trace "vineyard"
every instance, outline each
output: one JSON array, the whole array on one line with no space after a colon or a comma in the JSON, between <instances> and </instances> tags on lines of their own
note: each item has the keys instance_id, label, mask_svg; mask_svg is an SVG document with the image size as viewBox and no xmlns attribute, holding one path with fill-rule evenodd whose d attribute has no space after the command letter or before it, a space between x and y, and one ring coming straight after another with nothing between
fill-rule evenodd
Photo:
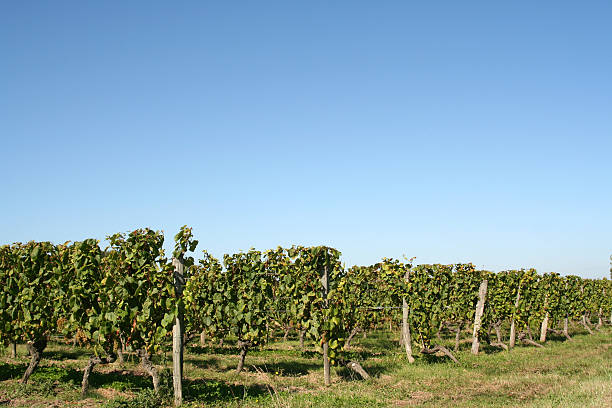
<instances>
[{"instance_id":1,"label":"vineyard","mask_svg":"<svg viewBox=\"0 0 612 408\"><path fill-rule=\"evenodd\" d=\"M164 233L146 228L107 237L109 244L104 250L96 239L57 245L47 242L16 243L0 247L0 342L15 358L18 345L27 349L30 361L19 375L25 385L40 365L51 342L88 350L89 356L80 368L80 396L85 399L96 385L89 382L96 368L138 359L139 368L151 378L153 393L173 389L174 405L189 403L189 395L183 395L186 348L197 347L235 353L233 369L237 377L249 369L249 357L256 354L258 362L269 344L295 337L295 348L319 361L323 369L321 387L333 384L332 366L341 381L370 380L378 374L370 369L369 361L378 357L355 346L356 339L375 343L383 331L387 336L379 340L389 347L401 350L402 366L425 362L433 371L439 362L461 365L460 349L468 343L471 362L485 349L508 355L518 344L539 349L543 354L551 337L571 343L575 328L591 334L605 333L612 321L612 281L605 279L587 279L553 273L539 274L532 268L494 273L476 269L473 264L415 265L412 260L383 259L375 265L343 267L338 250L327 247L291 247L224 255L221 261L204 250L198 262L193 258L198 245L190 228L184 226L175 237L175 246L170 260L163 251ZM172 371L167 376L159 363L161 356L172 355ZM316 346L312 351L307 350L307 343Z\"/></svg>"}]
</instances>

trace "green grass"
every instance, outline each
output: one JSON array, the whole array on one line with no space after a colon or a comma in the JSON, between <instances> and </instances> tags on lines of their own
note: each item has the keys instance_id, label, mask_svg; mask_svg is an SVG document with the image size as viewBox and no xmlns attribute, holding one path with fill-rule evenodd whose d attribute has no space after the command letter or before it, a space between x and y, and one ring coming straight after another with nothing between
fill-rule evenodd
<instances>
[{"instance_id":1,"label":"green grass","mask_svg":"<svg viewBox=\"0 0 612 408\"><path fill-rule=\"evenodd\" d=\"M382 331L355 340L348 357L358 360L373 377L367 381L360 381L345 368L333 368L331 387L323 387L321 357L310 343L302 353L296 340L273 342L261 350L254 350L247 355L247 371L237 375L233 371L237 362L236 352L229 340L224 348L189 345L185 358L185 374L184 393L187 407L218 406L241 407L392 407L413 406L436 407L444 406L461 407L612 407L612 329L608 327L593 335L576 332L573 342L556 338L546 343L546 348L519 346L509 352L486 348L479 356L470 355L467 340L456 355L461 364L454 364L444 357L419 355L415 364L408 364L401 349L397 344L397 334ZM169 372L165 373L164 388L160 397L151 392L152 382L139 368L135 361L96 367L91 379L91 390L87 399L79 400L81 373L89 351L53 342L45 353L43 361L27 385L17 383L27 364L24 347L19 348L20 358L13 360L4 355L0 359L0 404L17 407L98 407L117 408L156 407L171 402ZM169 355L157 356L156 365L170 367Z\"/></svg>"}]
</instances>

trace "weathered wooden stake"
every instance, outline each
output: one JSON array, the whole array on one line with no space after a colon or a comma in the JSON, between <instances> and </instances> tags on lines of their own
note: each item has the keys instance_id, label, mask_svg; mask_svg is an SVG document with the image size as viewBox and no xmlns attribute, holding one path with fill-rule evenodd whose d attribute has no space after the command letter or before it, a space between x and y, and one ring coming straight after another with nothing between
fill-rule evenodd
<instances>
[{"instance_id":1,"label":"weathered wooden stake","mask_svg":"<svg viewBox=\"0 0 612 408\"><path fill-rule=\"evenodd\" d=\"M516 328L515 315L517 311L519 305L520 297L520 286L519 286L515 303L513 315L511 321L510 333L509 348L513 348L515 346L516 338Z\"/></svg>"},{"instance_id":2,"label":"weathered wooden stake","mask_svg":"<svg viewBox=\"0 0 612 408\"><path fill-rule=\"evenodd\" d=\"M10 346L11 354L11 358L13 358L13 359L17 358L17 347L16 343L11 343Z\"/></svg>"},{"instance_id":3,"label":"weathered wooden stake","mask_svg":"<svg viewBox=\"0 0 612 408\"><path fill-rule=\"evenodd\" d=\"M183 365L183 356L184 310L180 307L173 328L173 377L174 399L174 405L179 407L182 403L182 387ZM182 297L183 289L185 284L184 269L184 263L182 257L178 259L173 258L172 263L174 267L174 281L176 298L179 299Z\"/></svg>"},{"instance_id":4,"label":"weathered wooden stake","mask_svg":"<svg viewBox=\"0 0 612 408\"><path fill-rule=\"evenodd\" d=\"M488 280L483 280L480 285L479 290L479 296L478 301L476 307L474 323L473 338L471 353L475 355L479 353L479 336L478 334L482 325L482 317L484 312L484 308L485 304L488 285Z\"/></svg>"},{"instance_id":5,"label":"weathered wooden stake","mask_svg":"<svg viewBox=\"0 0 612 408\"><path fill-rule=\"evenodd\" d=\"M462 322L458 323L456 330L455 340L455 344L453 350L455 352L457 352L459 350L460 344L461 332L462 326Z\"/></svg>"},{"instance_id":6,"label":"weathered wooden stake","mask_svg":"<svg viewBox=\"0 0 612 408\"><path fill-rule=\"evenodd\" d=\"M569 318L567 314L564 320L563 334L568 340L572 340L572 339L569 334Z\"/></svg>"},{"instance_id":7,"label":"weathered wooden stake","mask_svg":"<svg viewBox=\"0 0 612 408\"><path fill-rule=\"evenodd\" d=\"M328 386L331 384L330 373L330 363L328 355L329 339L326 339L323 345L323 353L324 373L324 377L325 385ZM327 308L328 304L327 296L329 291L329 285L328 278L329 280L328 268L326 264L323 270L323 274L321 279L322 285L322 293L324 301L324 307Z\"/></svg>"},{"instance_id":8,"label":"weathered wooden stake","mask_svg":"<svg viewBox=\"0 0 612 408\"><path fill-rule=\"evenodd\" d=\"M409 311L408 305L405 296L402 300L402 341L404 342L406 354L409 362L414 364L415 360L412 354L412 348L410 328L408 323ZM408 281L410 272L407 270L404 277L406 281Z\"/></svg>"},{"instance_id":9,"label":"weathered wooden stake","mask_svg":"<svg viewBox=\"0 0 612 408\"><path fill-rule=\"evenodd\" d=\"M591 329L587 323L587 320L586 311L583 311L581 322L584 327L588 332L588 333L592 335L593 333ZM583 298L584 296L584 286L581 286L581 294Z\"/></svg>"},{"instance_id":10,"label":"weathered wooden stake","mask_svg":"<svg viewBox=\"0 0 612 408\"><path fill-rule=\"evenodd\" d=\"M549 316L549 312L547 311L541 325L540 342L546 342L546 338L548 329Z\"/></svg>"}]
</instances>

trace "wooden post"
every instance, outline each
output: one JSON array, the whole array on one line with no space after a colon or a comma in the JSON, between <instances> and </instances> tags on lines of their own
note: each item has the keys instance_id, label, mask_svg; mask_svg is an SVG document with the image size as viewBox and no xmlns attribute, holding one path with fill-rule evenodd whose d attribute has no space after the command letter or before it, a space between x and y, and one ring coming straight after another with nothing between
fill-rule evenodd
<instances>
[{"instance_id":1,"label":"wooden post","mask_svg":"<svg viewBox=\"0 0 612 408\"><path fill-rule=\"evenodd\" d=\"M484 308L485 304L488 285L488 281L486 279L481 282L479 289L479 296L478 301L476 307L474 323L473 338L471 353L477 355L479 351L479 337L478 333L482 325L482 317L484 312Z\"/></svg>"},{"instance_id":2,"label":"wooden post","mask_svg":"<svg viewBox=\"0 0 612 408\"><path fill-rule=\"evenodd\" d=\"M324 373L324 377L325 385L328 386L331 384L330 373L330 363L328 355L329 339L326 339L323 344L323 353ZM329 280L328 268L325 264L321 280L322 286L322 294L324 301L324 308L328 308L328 302L327 297L329 290L329 285L328 278Z\"/></svg>"},{"instance_id":3,"label":"wooden post","mask_svg":"<svg viewBox=\"0 0 612 408\"><path fill-rule=\"evenodd\" d=\"M548 329L549 316L549 312L547 311L541 325L540 342L546 342L547 331Z\"/></svg>"},{"instance_id":4,"label":"wooden post","mask_svg":"<svg viewBox=\"0 0 612 408\"><path fill-rule=\"evenodd\" d=\"M409 310L407 302L405 296L402 299L402 341L404 342L406 354L409 362L414 364L415 360L412 354L412 349L410 329L408 324ZM410 272L406 271L404 278L407 282L409 280L409 276Z\"/></svg>"},{"instance_id":5,"label":"wooden post","mask_svg":"<svg viewBox=\"0 0 612 408\"><path fill-rule=\"evenodd\" d=\"M184 310L179 308L175 323L173 327L173 377L174 399L174 405L179 407L182 403L182 387L183 365L183 342L184 324L183 320L184 316ZM173 258L172 263L174 267L174 278L175 292L177 300L182 297L183 289L185 284L184 269L184 263L182 257L179 259Z\"/></svg>"},{"instance_id":6,"label":"wooden post","mask_svg":"<svg viewBox=\"0 0 612 408\"><path fill-rule=\"evenodd\" d=\"M17 358L17 346L14 342L10 344L11 356L13 359Z\"/></svg>"},{"instance_id":7,"label":"wooden post","mask_svg":"<svg viewBox=\"0 0 612 408\"><path fill-rule=\"evenodd\" d=\"M515 346L516 338L516 326L515 317L514 317L517 311L519 305L520 297L520 284L519 286L515 303L514 308L513 315L511 321L510 333L509 348L513 348Z\"/></svg>"}]
</instances>

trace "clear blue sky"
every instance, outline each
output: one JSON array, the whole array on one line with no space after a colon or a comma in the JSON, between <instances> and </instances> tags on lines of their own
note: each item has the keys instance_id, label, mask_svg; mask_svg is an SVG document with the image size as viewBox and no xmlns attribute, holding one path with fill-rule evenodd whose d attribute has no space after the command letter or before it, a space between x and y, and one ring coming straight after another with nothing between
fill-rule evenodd
<instances>
[{"instance_id":1,"label":"clear blue sky","mask_svg":"<svg viewBox=\"0 0 612 408\"><path fill-rule=\"evenodd\" d=\"M371 264L383 257L416 256L419 263L468 261L493 270L522 267L592 277L608 276L608 258L612 250L612 9L610 1L424 2L306 1L185 2L9 1L0 4L0 117L2 196L0 203L0 243L43 239L58 242L106 235L145 226L165 230L168 242L183 223L192 226L203 247L217 255L251 247L327 244L340 249L347 264Z\"/></svg>"}]
</instances>

